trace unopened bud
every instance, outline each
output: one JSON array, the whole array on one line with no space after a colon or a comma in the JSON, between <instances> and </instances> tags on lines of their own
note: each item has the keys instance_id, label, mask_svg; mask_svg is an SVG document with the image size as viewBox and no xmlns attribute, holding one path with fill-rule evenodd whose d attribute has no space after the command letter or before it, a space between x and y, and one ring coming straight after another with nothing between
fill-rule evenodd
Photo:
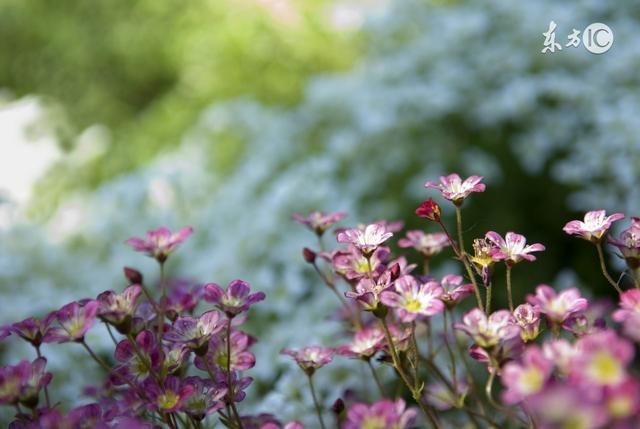
<instances>
[{"instance_id":1,"label":"unopened bud","mask_svg":"<svg viewBox=\"0 0 640 429\"><path fill-rule=\"evenodd\" d=\"M305 247L302 252L304 260L308 263L312 264L316 262L315 261L317 254L312 250L306 247Z\"/></svg>"},{"instance_id":2,"label":"unopened bud","mask_svg":"<svg viewBox=\"0 0 640 429\"><path fill-rule=\"evenodd\" d=\"M137 270L133 268L128 267L124 267L124 274L131 284L142 284L143 282L143 275Z\"/></svg>"},{"instance_id":3,"label":"unopened bud","mask_svg":"<svg viewBox=\"0 0 640 429\"><path fill-rule=\"evenodd\" d=\"M425 218L432 221L439 222L441 218L441 210L439 205L431 198L425 201L416 209L415 213L420 217Z\"/></svg>"},{"instance_id":4,"label":"unopened bud","mask_svg":"<svg viewBox=\"0 0 640 429\"><path fill-rule=\"evenodd\" d=\"M344 401L340 398L339 398L337 399L336 399L332 406L332 412L339 416L343 411L344 411L345 407Z\"/></svg>"}]
</instances>

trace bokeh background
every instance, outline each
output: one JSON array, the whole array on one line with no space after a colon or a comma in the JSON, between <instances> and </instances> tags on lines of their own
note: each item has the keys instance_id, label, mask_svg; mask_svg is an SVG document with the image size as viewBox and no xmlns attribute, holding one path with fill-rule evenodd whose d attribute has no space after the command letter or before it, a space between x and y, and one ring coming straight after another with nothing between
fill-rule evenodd
<instances>
[{"instance_id":1,"label":"bokeh background","mask_svg":"<svg viewBox=\"0 0 640 429\"><path fill-rule=\"evenodd\" d=\"M327 0L91 1L3 0L0 9L0 325L50 311L69 301L124 287L122 265L137 266L151 281L158 276L153 261L124 247L122 240L162 224L174 228L192 224L196 233L169 262L170 275L188 281L225 283L239 276L269 296L253 311L249 329L260 338L255 350L259 363L249 374L257 378L242 411L278 411L280 418L307 418L310 407L303 380L277 352L284 346L337 345L338 323L330 320L335 298L323 288L300 258L300 247L314 244L313 237L289 219L292 212L347 210L346 225L386 218L405 221L407 228L430 228L413 215L415 206L428 195L423 181L454 171L486 176L488 192L474 196L465 209L466 237L482 236L486 230L516 231L548 247L535 264L520 265L514 274L515 296L519 299L543 281L558 287L578 285L589 295L607 297L610 292L597 270L592 246L563 235L560 227L586 210L603 208L640 215L640 9L635 1L581 1ZM68 404L87 402L77 393L95 368L72 346L50 346L45 351L56 373L52 386ZM583 47L542 55L543 35L552 19L558 24L557 40L564 44L573 27L581 30L593 22L604 22L615 31L614 47L604 55L591 55ZM341 386L358 386L359 366L342 359L324 371L319 387L328 405L341 393ZM32 354L12 338L0 345L0 361L5 364ZM106 354L109 343L98 326L88 340ZM435 270L443 274L452 267L443 256Z\"/></svg>"}]
</instances>

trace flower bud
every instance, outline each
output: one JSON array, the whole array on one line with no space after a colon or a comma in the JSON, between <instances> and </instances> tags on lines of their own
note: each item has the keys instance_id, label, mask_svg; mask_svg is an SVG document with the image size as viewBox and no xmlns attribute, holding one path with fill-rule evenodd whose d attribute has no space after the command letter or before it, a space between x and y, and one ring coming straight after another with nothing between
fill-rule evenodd
<instances>
[{"instance_id":1,"label":"flower bud","mask_svg":"<svg viewBox=\"0 0 640 429\"><path fill-rule=\"evenodd\" d=\"M137 270L133 268L128 267L124 267L124 274L131 284L142 284L143 282L143 275Z\"/></svg>"},{"instance_id":2,"label":"flower bud","mask_svg":"<svg viewBox=\"0 0 640 429\"><path fill-rule=\"evenodd\" d=\"M431 198L425 201L416 209L415 213L420 217L425 218L432 221L439 222L441 218L441 210L439 205Z\"/></svg>"},{"instance_id":3,"label":"flower bud","mask_svg":"<svg viewBox=\"0 0 640 429\"><path fill-rule=\"evenodd\" d=\"M315 261L317 254L309 248L305 247L302 252L304 260L308 263L312 264L316 262Z\"/></svg>"},{"instance_id":4,"label":"flower bud","mask_svg":"<svg viewBox=\"0 0 640 429\"><path fill-rule=\"evenodd\" d=\"M344 411L345 407L344 401L340 398L336 399L332 406L332 412L338 416Z\"/></svg>"}]
</instances>

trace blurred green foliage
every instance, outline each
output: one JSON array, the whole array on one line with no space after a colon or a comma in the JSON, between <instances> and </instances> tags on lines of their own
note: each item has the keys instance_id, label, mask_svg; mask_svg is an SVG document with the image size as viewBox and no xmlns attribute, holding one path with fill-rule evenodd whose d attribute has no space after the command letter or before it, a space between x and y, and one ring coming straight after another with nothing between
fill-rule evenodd
<instances>
[{"instance_id":1,"label":"blurred green foliage","mask_svg":"<svg viewBox=\"0 0 640 429\"><path fill-rule=\"evenodd\" d=\"M4 0L0 5L0 88L7 89L16 97L31 94L39 95L50 108L50 119L65 148L71 150L79 133L95 123L106 126L110 135L108 147L89 162L77 165L67 160L56 165L39 185L33 208L36 217L49 214L63 196L74 190L92 189L114 175L135 169L165 149L178 144L185 130L192 125L203 108L215 101L241 96L252 96L266 104L291 105L300 99L307 76L320 72L348 68L357 56L359 41L355 32L339 31L332 27L329 17L329 1L290 1L277 8L276 3L254 0L218 1L97 0L93 1ZM237 141L231 139L210 149L227 152L226 156L215 156L226 161L212 168L229 168L238 152Z\"/></svg>"}]
</instances>

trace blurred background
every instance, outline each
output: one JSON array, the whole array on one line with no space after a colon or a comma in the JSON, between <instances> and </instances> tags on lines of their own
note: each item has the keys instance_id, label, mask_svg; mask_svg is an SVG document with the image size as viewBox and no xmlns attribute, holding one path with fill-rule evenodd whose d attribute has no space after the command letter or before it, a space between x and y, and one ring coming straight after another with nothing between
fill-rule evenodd
<instances>
[{"instance_id":1,"label":"blurred background","mask_svg":"<svg viewBox=\"0 0 640 429\"><path fill-rule=\"evenodd\" d=\"M163 224L174 229L191 224L196 232L168 263L171 276L185 281L222 283L240 277L267 293L268 299L253 312L250 330L261 338L255 349L259 364L249 373L257 379L244 406L247 412L279 410L282 418L306 418L309 404L303 381L277 353L283 347L316 343L334 347L339 326L328 319L336 305L302 260L300 247L314 245L313 237L289 219L292 212L347 210L345 226L385 218L404 221L407 228L432 228L415 217L412 210L430 194L422 184L450 172L484 175L489 188L464 207L468 240L489 230L518 232L548 247L535 264L521 264L514 273L514 295L520 300L539 283L585 287L587 295L611 296L598 270L593 247L562 234L561 227L587 210L602 208L640 215L640 30L640 9L635 1L578 1L330 0L92 1L3 0L0 9L0 325L48 312L67 302L126 286L121 267L136 266L150 279L158 277L153 261L124 247L123 240ZM564 46L571 31L602 21L612 28L616 39L610 52L593 56L581 46L542 55L544 36L552 20L557 23L556 40ZM64 362L82 355L79 347L53 345L45 350L56 373L53 386L68 403L83 403L76 386L86 384L86 368L69 371ZM319 389L329 405L340 393L336 380L348 384L360 374L352 362L342 360L328 368ZM11 338L0 346L2 364L31 357L31 351ZM99 326L89 339L106 354L109 343ZM442 275L452 269L445 255L435 269Z\"/></svg>"}]
</instances>

